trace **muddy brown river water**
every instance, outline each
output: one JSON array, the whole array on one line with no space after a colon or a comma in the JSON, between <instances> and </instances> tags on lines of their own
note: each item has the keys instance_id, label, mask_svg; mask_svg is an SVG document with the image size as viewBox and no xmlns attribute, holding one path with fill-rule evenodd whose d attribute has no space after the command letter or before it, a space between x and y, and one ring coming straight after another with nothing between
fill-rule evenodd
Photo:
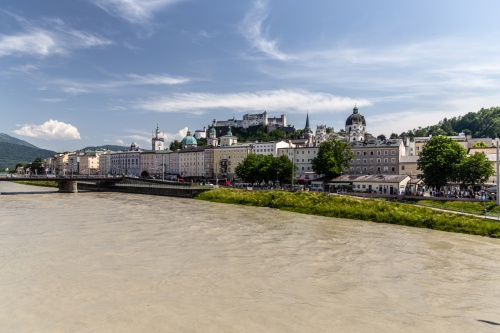
<instances>
[{"instance_id":1,"label":"muddy brown river water","mask_svg":"<svg viewBox=\"0 0 500 333\"><path fill-rule=\"evenodd\" d=\"M300 332L500 332L500 241L488 238L366 222L318 217L261 208L218 204L186 199L117 193L108 194L96 193L60 194L48 189L0 182L0 211L0 332Z\"/></svg>"}]
</instances>

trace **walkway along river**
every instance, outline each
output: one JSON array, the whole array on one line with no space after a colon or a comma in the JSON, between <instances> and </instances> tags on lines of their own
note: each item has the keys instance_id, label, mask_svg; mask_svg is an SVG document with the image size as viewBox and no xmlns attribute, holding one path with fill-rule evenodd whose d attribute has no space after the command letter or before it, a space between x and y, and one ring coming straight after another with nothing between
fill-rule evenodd
<instances>
[{"instance_id":1,"label":"walkway along river","mask_svg":"<svg viewBox=\"0 0 500 333\"><path fill-rule=\"evenodd\" d=\"M488 238L366 222L335 219L297 214L270 209L209 203L189 199L116 193L97 193L61 194L49 189L2 182L0 190L12 195L0 195L0 332L340 332L500 332L500 261L500 241Z\"/></svg>"}]
</instances>

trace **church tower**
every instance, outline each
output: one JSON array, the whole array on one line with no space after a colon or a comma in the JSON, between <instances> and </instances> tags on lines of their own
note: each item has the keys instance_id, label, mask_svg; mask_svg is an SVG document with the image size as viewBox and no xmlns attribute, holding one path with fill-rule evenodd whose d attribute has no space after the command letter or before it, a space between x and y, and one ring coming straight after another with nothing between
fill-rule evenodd
<instances>
[{"instance_id":1,"label":"church tower","mask_svg":"<svg viewBox=\"0 0 500 333\"><path fill-rule=\"evenodd\" d=\"M212 126L209 131L209 133L207 139L207 146L217 147L218 145L218 140L216 136L216 131L214 127Z\"/></svg>"},{"instance_id":2,"label":"church tower","mask_svg":"<svg viewBox=\"0 0 500 333\"><path fill-rule=\"evenodd\" d=\"M311 147L313 147L315 143L315 137L314 133L311 129L309 123L309 118L308 113L307 111L306 123L305 127L301 135L301 139L306 139L306 146Z\"/></svg>"},{"instance_id":3,"label":"church tower","mask_svg":"<svg viewBox=\"0 0 500 333\"><path fill-rule=\"evenodd\" d=\"M160 132L158 124L157 125L156 132L157 133L153 134L152 141L152 150L155 151L164 150L164 137L160 137Z\"/></svg>"},{"instance_id":4,"label":"church tower","mask_svg":"<svg viewBox=\"0 0 500 333\"><path fill-rule=\"evenodd\" d=\"M366 126L366 122L364 116L358 113L358 108L355 106L351 115L347 118L345 127L345 131L348 138L350 142L361 141L361 142L365 140Z\"/></svg>"}]
</instances>

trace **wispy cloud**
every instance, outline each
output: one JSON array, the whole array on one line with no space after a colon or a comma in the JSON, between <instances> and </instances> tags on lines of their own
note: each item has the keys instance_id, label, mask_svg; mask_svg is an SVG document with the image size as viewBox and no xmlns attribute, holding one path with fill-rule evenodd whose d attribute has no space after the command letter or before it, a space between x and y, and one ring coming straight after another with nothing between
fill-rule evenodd
<instances>
[{"instance_id":1,"label":"wispy cloud","mask_svg":"<svg viewBox=\"0 0 500 333\"><path fill-rule=\"evenodd\" d=\"M101 8L109 14L116 17L119 17L127 21L134 23L145 23L153 17L154 12L184 0L90 0L96 5Z\"/></svg>"},{"instance_id":2,"label":"wispy cloud","mask_svg":"<svg viewBox=\"0 0 500 333\"><path fill-rule=\"evenodd\" d=\"M255 0L253 6L250 11L249 11L240 25L240 31L248 40L253 48L261 52L270 58L283 61L292 59L293 57L279 50L276 41L268 38L266 35L263 25L269 13L266 0Z\"/></svg>"},{"instance_id":3,"label":"wispy cloud","mask_svg":"<svg viewBox=\"0 0 500 333\"><path fill-rule=\"evenodd\" d=\"M74 29L65 24L61 19L43 21L37 26L22 19L17 18L23 27L23 31L12 35L0 34L0 57L14 55L29 55L33 56L46 57L54 55L65 55L75 50L113 44L113 42L105 38L95 35L91 33Z\"/></svg>"},{"instance_id":4,"label":"wispy cloud","mask_svg":"<svg viewBox=\"0 0 500 333\"><path fill-rule=\"evenodd\" d=\"M202 114L211 109L223 109L236 110L242 112L260 110L280 110L289 113L305 113L307 109L311 112L333 112L345 110L352 108L354 104L361 106L371 105L371 102L365 99L356 99L348 97L340 97L325 93L319 93L302 90L273 90L269 91L260 91L252 93L215 94L205 93L183 93L175 94L159 99L154 99L137 103L136 108L158 112L181 112L188 111L194 114Z\"/></svg>"},{"instance_id":5,"label":"wispy cloud","mask_svg":"<svg viewBox=\"0 0 500 333\"><path fill-rule=\"evenodd\" d=\"M160 74L156 75L152 74L141 75L133 73L122 75L117 75L116 80L102 81L104 80L82 82L63 79L55 80L51 81L52 85L57 89L69 94L78 94L91 93L97 91L102 92L106 90L131 86L158 85L175 85L187 83L191 81L191 78L181 77L176 77L165 74Z\"/></svg>"},{"instance_id":6,"label":"wispy cloud","mask_svg":"<svg viewBox=\"0 0 500 333\"><path fill-rule=\"evenodd\" d=\"M37 99L42 102L53 103L58 103L64 101L64 99L60 98L39 98L41 99Z\"/></svg>"},{"instance_id":7,"label":"wispy cloud","mask_svg":"<svg viewBox=\"0 0 500 333\"><path fill-rule=\"evenodd\" d=\"M17 134L23 136L40 138L41 139L81 139L80 134L78 130L75 126L66 123L50 119L52 120L47 121L40 125L28 124L22 125L20 129L13 131Z\"/></svg>"}]
</instances>

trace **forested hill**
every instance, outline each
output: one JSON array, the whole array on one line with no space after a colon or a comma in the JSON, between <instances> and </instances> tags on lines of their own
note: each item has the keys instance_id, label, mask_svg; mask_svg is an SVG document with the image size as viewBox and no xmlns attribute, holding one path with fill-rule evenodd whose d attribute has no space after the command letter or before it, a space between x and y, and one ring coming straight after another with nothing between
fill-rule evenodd
<instances>
[{"instance_id":1,"label":"forested hill","mask_svg":"<svg viewBox=\"0 0 500 333\"><path fill-rule=\"evenodd\" d=\"M0 143L7 143L19 145L33 148L37 149L39 148L23 140L18 139L3 133L0 133Z\"/></svg>"},{"instance_id":2,"label":"forested hill","mask_svg":"<svg viewBox=\"0 0 500 333\"><path fill-rule=\"evenodd\" d=\"M28 146L4 142L0 142L0 169L2 170L6 168L15 168L17 163L21 163L25 164L33 162L37 158L43 159L56 154L56 152L48 150L37 148L38 147L33 148Z\"/></svg>"},{"instance_id":3,"label":"forested hill","mask_svg":"<svg viewBox=\"0 0 500 333\"><path fill-rule=\"evenodd\" d=\"M475 138L496 138L500 137L500 107L497 106L486 109L483 108L477 112L470 112L463 116L455 117L448 119L445 118L436 125L429 126L424 128L420 127L406 132L410 137L419 137L433 135L446 135L455 136L462 132Z\"/></svg>"}]
</instances>

